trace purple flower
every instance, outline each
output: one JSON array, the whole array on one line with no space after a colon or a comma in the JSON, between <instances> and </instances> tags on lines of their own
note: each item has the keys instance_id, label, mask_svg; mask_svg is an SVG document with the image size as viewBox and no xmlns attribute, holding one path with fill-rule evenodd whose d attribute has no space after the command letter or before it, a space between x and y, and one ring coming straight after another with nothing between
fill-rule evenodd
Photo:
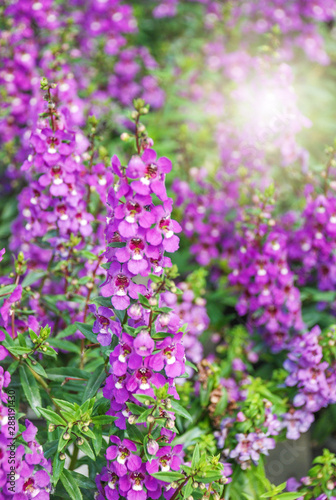
<instances>
[{"instance_id":1,"label":"purple flower","mask_svg":"<svg viewBox=\"0 0 336 500\"><path fill-rule=\"evenodd\" d=\"M133 157L130 161L126 171L126 174L131 178L141 178L132 182L131 183L131 187L137 194L148 195L152 192L156 194L160 200L164 201L167 199L167 195L165 187L165 174L170 172L172 167L171 161L167 158L163 157L156 160L157 155L155 151L151 149L146 149L141 158L137 157Z\"/></svg>"},{"instance_id":2,"label":"purple flower","mask_svg":"<svg viewBox=\"0 0 336 500\"><path fill-rule=\"evenodd\" d=\"M113 444L107 448L106 453L106 458L111 461L114 461L114 466L115 470L119 477L121 477L127 474L127 470L132 471L136 471L141 465L141 458L133 453L137 451L137 446L131 441L125 438L122 442L117 436L111 436L110 439Z\"/></svg>"},{"instance_id":3,"label":"purple flower","mask_svg":"<svg viewBox=\"0 0 336 500\"><path fill-rule=\"evenodd\" d=\"M112 365L113 371L115 375L120 377L126 373L128 368L132 370L135 370L141 367L142 359L135 348L134 343L135 342L132 337L125 333L123 333L119 343L115 348L113 352L110 356L110 361Z\"/></svg>"},{"instance_id":4,"label":"purple flower","mask_svg":"<svg viewBox=\"0 0 336 500\"><path fill-rule=\"evenodd\" d=\"M146 330L142 330L137 336L134 340L133 345L137 354L144 357L149 356L153 351L155 346L155 342L154 341Z\"/></svg>"},{"instance_id":5,"label":"purple flower","mask_svg":"<svg viewBox=\"0 0 336 500\"><path fill-rule=\"evenodd\" d=\"M179 471L181 464L181 455L183 447L182 445L177 445L172 448L168 446L165 446L159 449L156 454L156 458L152 460L146 464L146 469L149 474L153 474L160 471L166 472L170 470Z\"/></svg>"}]
</instances>

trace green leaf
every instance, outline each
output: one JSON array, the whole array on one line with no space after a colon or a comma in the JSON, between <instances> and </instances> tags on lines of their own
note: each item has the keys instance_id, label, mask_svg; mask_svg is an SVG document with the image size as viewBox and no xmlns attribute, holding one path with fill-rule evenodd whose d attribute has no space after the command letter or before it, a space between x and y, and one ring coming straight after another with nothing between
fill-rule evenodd
<instances>
[{"instance_id":1,"label":"green leaf","mask_svg":"<svg viewBox=\"0 0 336 500\"><path fill-rule=\"evenodd\" d=\"M149 301L146 297L141 294L138 295L138 300L142 306L143 305L146 308L150 309L151 307Z\"/></svg>"},{"instance_id":2,"label":"green leaf","mask_svg":"<svg viewBox=\"0 0 336 500\"><path fill-rule=\"evenodd\" d=\"M93 327L93 323L92 325L88 325L85 323L75 322L77 323L75 323L77 327L81 332L90 342L95 343L97 342L97 335L95 335L92 331Z\"/></svg>"},{"instance_id":3,"label":"green leaf","mask_svg":"<svg viewBox=\"0 0 336 500\"><path fill-rule=\"evenodd\" d=\"M56 338L59 339L72 335L77 331L78 327L76 323L75 324L71 324L67 326L64 330L60 331L57 335Z\"/></svg>"},{"instance_id":4,"label":"green leaf","mask_svg":"<svg viewBox=\"0 0 336 500\"><path fill-rule=\"evenodd\" d=\"M3 287L0 287L0 296L2 296L6 294L8 294L8 295L12 292L13 292L17 285L13 284L14 285L7 285Z\"/></svg>"},{"instance_id":5,"label":"green leaf","mask_svg":"<svg viewBox=\"0 0 336 500\"><path fill-rule=\"evenodd\" d=\"M35 364L32 363L29 358L25 360L28 365L39 375L45 378L47 378L47 374L42 365L35 360Z\"/></svg>"},{"instance_id":6,"label":"green leaf","mask_svg":"<svg viewBox=\"0 0 336 500\"><path fill-rule=\"evenodd\" d=\"M60 479L65 489L69 495L72 500L83 500L82 494L75 480L70 471L64 469L60 476Z\"/></svg>"},{"instance_id":7,"label":"green leaf","mask_svg":"<svg viewBox=\"0 0 336 500\"><path fill-rule=\"evenodd\" d=\"M43 447L44 455L46 459L48 459L55 456L56 450L57 452L58 443L58 439L51 441L44 444Z\"/></svg>"},{"instance_id":8,"label":"green leaf","mask_svg":"<svg viewBox=\"0 0 336 500\"><path fill-rule=\"evenodd\" d=\"M92 439L92 443L95 454L98 456L102 447L102 428L100 427L95 427L93 430L95 437L96 438Z\"/></svg>"},{"instance_id":9,"label":"green leaf","mask_svg":"<svg viewBox=\"0 0 336 500\"><path fill-rule=\"evenodd\" d=\"M224 413L228 403L228 399L227 390L223 387L222 386L222 391L223 393L219 401L216 406L215 413L214 411L214 416L217 416L224 415Z\"/></svg>"},{"instance_id":10,"label":"green leaf","mask_svg":"<svg viewBox=\"0 0 336 500\"><path fill-rule=\"evenodd\" d=\"M65 462L65 460L60 460L59 457L59 453L56 451L53 462L53 483L55 487L61 475L64 468Z\"/></svg>"},{"instance_id":11,"label":"green leaf","mask_svg":"<svg viewBox=\"0 0 336 500\"><path fill-rule=\"evenodd\" d=\"M106 378L107 377L104 365L103 367L99 366L93 373L89 379L85 388L82 399L82 403L83 403L88 399L90 399L95 396L98 390L103 382Z\"/></svg>"},{"instance_id":12,"label":"green leaf","mask_svg":"<svg viewBox=\"0 0 336 500\"><path fill-rule=\"evenodd\" d=\"M79 446L79 449L86 455L93 460L97 459L96 458L93 451L91 447L86 439L82 438L84 440L83 444Z\"/></svg>"},{"instance_id":13,"label":"green leaf","mask_svg":"<svg viewBox=\"0 0 336 500\"><path fill-rule=\"evenodd\" d=\"M198 370L197 366L193 363L187 360L186 360L185 364L190 367L197 372L198 372Z\"/></svg>"},{"instance_id":14,"label":"green leaf","mask_svg":"<svg viewBox=\"0 0 336 500\"><path fill-rule=\"evenodd\" d=\"M138 424L139 423L143 423L146 422L147 418L153 411L152 407L142 412L137 419Z\"/></svg>"},{"instance_id":15,"label":"green leaf","mask_svg":"<svg viewBox=\"0 0 336 500\"><path fill-rule=\"evenodd\" d=\"M186 499L190 496L193 491L193 485L192 487L193 481L190 477L184 489L183 493L184 497L182 498Z\"/></svg>"},{"instance_id":16,"label":"green leaf","mask_svg":"<svg viewBox=\"0 0 336 500\"><path fill-rule=\"evenodd\" d=\"M206 472L204 476L197 476L196 474L195 479L196 481L205 483L209 483L213 481L217 481L223 477L222 473L221 471L215 472L217 471L208 471L210 472Z\"/></svg>"},{"instance_id":17,"label":"green leaf","mask_svg":"<svg viewBox=\"0 0 336 500\"><path fill-rule=\"evenodd\" d=\"M275 500L295 500L305 495L305 493L291 492L287 492L289 493L283 493L277 496L276 496Z\"/></svg>"},{"instance_id":18,"label":"green leaf","mask_svg":"<svg viewBox=\"0 0 336 500\"><path fill-rule=\"evenodd\" d=\"M166 472L159 472L151 474L155 478L169 483L178 481L182 479L186 479L184 475L180 473L172 471L168 471Z\"/></svg>"},{"instance_id":19,"label":"green leaf","mask_svg":"<svg viewBox=\"0 0 336 500\"><path fill-rule=\"evenodd\" d=\"M94 261L98 259L98 256L91 252L87 250L82 250L78 252L79 255L89 260L93 260Z\"/></svg>"},{"instance_id":20,"label":"green leaf","mask_svg":"<svg viewBox=\"0 0 336 500\"><path fill-rule=\"evenodd\" d=\"M132 425L127 422L126 423L127 433L129 438L135 441L137 441L141 443L143 443L144 437L139 428L136 424L132 424Z\"/></svg>"},{"instance_id":21,"label":"green leaf","mask_svg":"<svg viewBox=\"0 0 336 500\"><path fill-rule=\"evenodd\" d=\"M23 354L27 354L31 352L32 350L31 348L19 346L6 346L6 347L8 350L9 351L16 356L19 356Z\"/></svg>"},{"instance_id":22,"label":"green leaf","mask_svg":"<svg viewBox=\"0 0 336 500\"><path fill-rule=\"evenodd\" d=\"M71 470L71 474L80 488L84 490L89 490L91 489L96 490L96 484L94 481L87 477L81 474Z\"/></svg>"},{"instance_id":23,"label":"green leaf","mask_svg":"<svg viewBox=\"0 0 336 500\"><path fill-rule=\"evenodd\" d=\"M38 407L42 406L41 398L38 386L36 380L32 374L29 368L25 365L20 365L20 381L25 395L32 409L35 413L39 414Z\"/></svg>"},{"instance_id":24,"label":"green leaf","mask_svg":"<svg viewBox=\"0 0 336 500\"><path fill-rule=\"evenodd\" d=\"M75 353L80 353L80 346L75 344L75 343L65 340L57 338L50 338L49 341L50 345L58 349Z\"/></svg>"},{"instance_id":25,"label":"green leaf","mask_svg":"<svg viewBox=\"0 0 336 500\"><path fill-rule=\"evenodd\" d=\"M42 278L47 275L46 271L33 271L26 275L21 284L23 288L29 286ZM0 292L1 294L1 290Z\"/></svg>"},{"instance_id":26,"label":"green leaf","mask_svg":"<svg viewBox=\"0 0 336 500\"><path fill-rule=\"evenodd\" d=\"M194 450L192 458L192 463L191 465L192 469L196 469L195 468L198 463L200 459L199 444L197 443Z\"/></svg>"},{"instance_id":27,"label":"green leaf","mask_svg":"<svg viewBox=\"0 0 336 500\"><path fill-rule=\"evenodd\" d=\"M148 396L144 394L133 394L133 395L139 402L144 403L148 401L153 405L157 402L156 401L153 397Z\"/></svg>"},{"instance_id":28,"label":"green leaf","mask_svg":"<svg viewBox=\"0 0 336 500\"><path fill-rule=\"evenodd\" d=\"M99 426L111 424L118 418L110 415L100 415L91 418L93 424Z\"/></svg>"},{"instance_id":29,"label":"green leaf","mask_svg":"<svg viewBox=\"0 0 336 500\"><path fill-rule=\"evenodd\" d=\"M62 367L60 368L55 368L47 369L46 371L48 379L59 382L63 382L67 377L73 377L87 379L88 375L86 371L71 367Z\"/></svg>"},{"instance_id":30,"label":"green leaf","mask_svg":"<svg viewBox=\"0 0 336 500\"><path fill-rule=\"evenodd\" d=\"M127 405L132 414L136 415L140 415L143 411L143 407L139 405L137 405L133 403L127 402Z\"/></svg>"},{"instance_id":31,"label":"green leaf","mask_svg":"<svg viewBox=\"0 0 336 500\"><path fill-rule=\"evenodd\" d=\"M189 420L190 421L192 421L193 420L191 416L187 410L175 400L172 399L171 402L172 408L176 414L180 415Z\"/></svg>"},{"instance_id":32,"label":"green leaf","mask_svg":"<svg viewBox=\"0 0 336 500\"><path fill-rule=\"evenodd\" d=\"M67 424L66 423L63 418L60 417L57 413L52 410L45 408L38 408L39 411L41 415L47 419L49 421L57 425L61 425L65 426Z\"/></svg>"},{"instance_id":33,"label":"green leaf","mask_svg":"<svg viewBox=\"0 0 336 500\"><path fill-rule=\"evenodd\" d=\"M62 410L69 411L75 413L76 409L75 405L72 403L62 400L54 398L53 401L55 404L59 406Z\"/></svg>"},{"instance_id":34,"label":"green leaf","mask_svg":"<svg viewBox=\"0 0 336 500\"><path fill-rule=\"evenodd\" d=\"M110 243L106 246L113 248L121 248L126 246L126 242L113 242L111 243Z\"/></svg>"}]
</instances>

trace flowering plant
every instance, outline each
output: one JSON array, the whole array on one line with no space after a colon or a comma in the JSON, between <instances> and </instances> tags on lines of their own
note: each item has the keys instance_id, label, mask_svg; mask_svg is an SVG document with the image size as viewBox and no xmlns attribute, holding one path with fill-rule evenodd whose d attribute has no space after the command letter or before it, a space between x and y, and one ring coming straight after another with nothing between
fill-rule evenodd
<instances>
[{"instance_id":1,"label":"flowering plant","mask_svg":"<svg viewBox=\"0 0 336 500\"><path fill-rule=\"evenodd\" d=\"M0 247L0 500L40 500L68 498L75 500L196 500L325 500L336 499L335 416L336 392L336 200L333 98L330 92L334 79L336 1L332 0L229 2L213 0L153 0L145 2L111 0L7 1L0 8L1 85L0 126L1 204ZM316 111L316 102L326 102L322 120ZM325 161L321 159L321 144L327 144Z\"/></svg>"}]
</instances>

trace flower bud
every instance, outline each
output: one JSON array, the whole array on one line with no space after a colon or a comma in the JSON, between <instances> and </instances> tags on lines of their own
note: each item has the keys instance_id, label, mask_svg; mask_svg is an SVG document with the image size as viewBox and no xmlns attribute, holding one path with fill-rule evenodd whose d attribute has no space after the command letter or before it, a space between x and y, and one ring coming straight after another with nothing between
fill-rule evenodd
<instances>
[{"instance_id":1,"label":"flower bud","mask_svg":"<svg viewBox=\"0 0 336 500\"><path fill-rule=\"evenodd\" d=\"M48 429L49 432L53 432L55 429L55 425L53 424L49 424Z\"/></svg>"},{"instance_id":2,"label":"flower bud","mask_svg":"<svg viewBox=\"0 0 336 500\"><path fill-rule=\"evenodd\" d=\"M169 429L173 429L175 424L174 425L174 420L170 419L167 419L166 423L166 427Z\"/></svg>"},{"instance_id":3,"label":"flower bud","mask_svg":"<svg viewBox=\"0 0 336 500\"><path fill-rule=\"evenodd\" d=\"M82 430L84 431L82 432L87 432L89 429L89 427L85 425L86 426L83 426Z\"/></svg>"},{"instance_id":4,"label":"flower bud","mask_svg":"<svg viewBox=\"0 0 336 500\"><path fill-rule=\"evenodd\" d=\"M132 425L133 424L136 422L136 416L134 415L130 415L128 418L128 423Z\"/></svg>"},{"instance_id":5,"label":"flower bud","mask_svg":"<svg viewBox=\"0 0 336 500\"><path fill-rule=\"evenodd\" d=\"M148 441L147 446L147 450L150 455L156 455L157 451L159 450L159 446L157 442L153 439L152 439Z\"/></svg>"},{"instance_id":6,"label":"flower bud","mask_svg":"<svg viewBox=\"0 0 336 500\"><path fill-rule=\"evenodd\" d=\"M335 486L334 482L330 480L331 481L328 481L326 486L328 490L333 490Z\"/></svg>"},{"instance_id":7,"label":"flower bud","mask_svg":"<svg viewBox=\"0 0 336 500\"><path fill-rule=\"evenodd\" d=\"M179 485L175 482L172 482L171 484L171 488L176 489L178 486Z\"/></svg>"},{"instance_id":8,"label":"flower bud","mask_svg":"<svg viewBox=\"0 0 336 500\"><path fill-rule=\"evenodd\" d=\"M83 438L79 437L81 438L77 438L76 440L76 444L79 446L83 445L84 441Z\"/></svg>"},{"instance_id":9,"label":"flower bud","mask_svg":"<svg viewBox=\"0 0 336 500\"><path fill-rule=\"evenodd\" d=\"M147 422L149 423L153 423L155 420L155 418L151 415L150 414L147 418Z\"/></svg>"},{"instance_id":10,"label":"flower bud","mask_svg":"<svg viewBox=\"0 0 336 500\"><path fill-rule=\"evenodd\" d=\"M199 483L195 481L192 485L194 489L197 489L199 487Z\"/></svg>"},{"instance_id":11,"label":"flower bud","mask_svg":"<svg viewBox=\"0 0 336 500\"><path fill-rule=\"evenodd\" d=\"M65 440L69 440L70 438L70 434L67 432L66 431L63 435L63 439Z\"/></svg>"},{"instance_id":12,"label":"flower bud","mask_svg":"<svg viewBox=\"0 0 336 500\"><path fill-rule=\"evenodd\" d=\"M63 461L63 459L64 461L66 457L65 453L60 453L59 458L59 459Z\"/></svg>"}]
</instances>

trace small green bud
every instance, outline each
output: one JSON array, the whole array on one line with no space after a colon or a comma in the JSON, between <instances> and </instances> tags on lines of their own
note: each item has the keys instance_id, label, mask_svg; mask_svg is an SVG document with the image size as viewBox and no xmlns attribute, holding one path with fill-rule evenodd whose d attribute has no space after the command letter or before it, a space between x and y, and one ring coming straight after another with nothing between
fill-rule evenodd
<instances>
[{"instance_id":1,"label":"small green bud","mask_svg":"<svg viewBox=\"0 0 336 500\"><path fill-rule=\"evenodd\" d=\"M69 440L70 438L70 434L67 432L65 432L62 437L63 437L64 440Z\"/></svg>"},{"instance_id":2,"label":"small green bud","mask_svg":"<svg viewBox=\"0 0 336 500\"><path fill-rule=\"evenodd\" d=\"M76 439L76 443L79 447L80 446L84 444L84 442L83 438L80 437Z\"/></svg>"},{"instance_id":3,"label":"small green bud","mask_svg":"<svg viewBox=\"0 0 336 500\"><path fill-rule=\"evenodd\" d=\"M51 432L53 432L55 429L55 425L50 423L48 427L48 431Z\"/></svg>"},{"instance_id":4,"label":"small green bud","mask_svg":"<svg viewBox=\"0 0 336 500\"><path fill-rule=\"evenodd\" d=\"M66 457L65 453L60 453L59 458L60 460L64 461Z\"/></svg>"}]
</instances>

